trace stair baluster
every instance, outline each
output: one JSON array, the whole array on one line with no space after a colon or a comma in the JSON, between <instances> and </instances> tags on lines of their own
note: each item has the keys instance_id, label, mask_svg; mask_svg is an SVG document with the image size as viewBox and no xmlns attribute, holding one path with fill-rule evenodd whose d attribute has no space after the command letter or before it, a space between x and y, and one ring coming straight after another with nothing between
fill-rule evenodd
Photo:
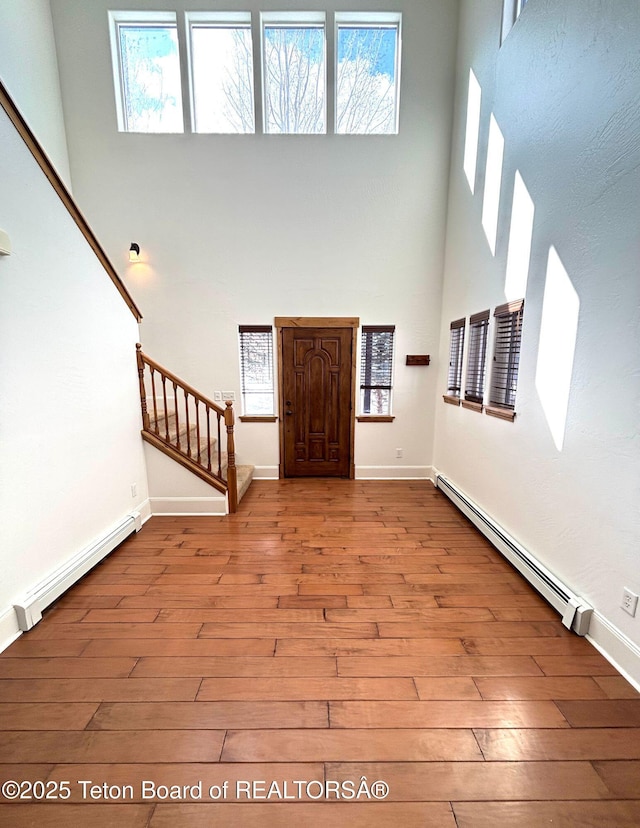
<instances>
[{"instance_id":1,"label":"stair baluster","mask_svg":"<svg viewBox=\"0 0 640 828\"><path fill-rule=\"evenodd\" d=\"M153 428L157 434L158 432L158 421L156 405L155 386L155 377L154 370L152 367L150 370L151 386L151 396L153 411Z\"/></svg>"},{"instance_id":2,"label":"stair baluster","mask_svg":"<svg viewBox=\"0 0 640 828\"><path fill-rule=\"evenodd\" d=\"M196 442L198 449L197 458L197 462L201 465L201 451L200 428L200 420L199 407L200 403L198 399L195 399L195 405L196 427Z\"/></svg>"},{"instance_id":3,"label":"stair baluster","mask_svg":"<svg viewBox=\"0 0 640 828\"><path fill-rule=\"evenodd\" d=\"M236 512L238 500L238 478L235 454L234 413L231 401L226 401L223 409L144 354L139 343L136 348L143 425L142 434L143 438L222 492L227 494L229 512ZM152 397L153 424L148 411L148 397L144 370L149 367L148 389ZM222 438L223 422L226 435L227 470L223 466ZM162 411L158 412L158 405L156 373L159 377L162 387ZM173 386L173 412L168 408L167 381ZM217 432L217 441L212 441L211 417L216 416ZM184 426L181 426L179 396L184 398ZM217 471L213 471L214 466L213 451L217 453ZM206 449L202 442L206 430ZM201 417L201 410L205 419L203 424Z\"/></svg>"},{"instance_id":4,"label":"stair baluster","mask_svg":"<svg viewBox=\"0 0 640 828\"><path fill-rule=\"evenodd\" d=\"M169 418L167 401L166 382L166 377L163 373L162 377L163 397L164 414L165 426L165 438L168 443L169 440Z\"/></svg>"}]
</instances>

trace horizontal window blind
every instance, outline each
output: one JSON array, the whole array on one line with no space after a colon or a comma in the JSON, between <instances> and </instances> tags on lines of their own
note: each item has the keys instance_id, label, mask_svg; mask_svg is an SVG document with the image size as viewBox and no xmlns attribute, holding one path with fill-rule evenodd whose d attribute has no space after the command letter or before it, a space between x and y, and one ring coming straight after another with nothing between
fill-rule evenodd
<instances>
[{"instance_id":1,"label":"horizontal window blind","mask_svg":"<svg viewBox=\"0 0 640 828\"><path fill-rule=\"evenodd\" d=\"M392 384L393 354L393 349L395 326L362 326L362 340L360 374L361 408L363 414L389 414Z\"/></svg>"},{"instance_id":2,"label":"horizontal window blind","mask_svg":"<svg viewBox=\"0 0 640 828\"><path fill-rule=\"evenodd\" d=\"M486 366L486 351L489 321L489 310L472 315L470 318L469 345L465 383L465 400L478 403L483 403Z\"/></svg>"},{"instance_id":3,"label":"horizontal window blind","mask_svg":"<svg viewBox=\"0 0 640 828\"><path fill-rule=\"evenodd\" d=\"M521 343L521 335L524 300L516 302L507 303L496 308L494 314L496 327L490 395L491 404L514 409L518 377Z\"/></svg>"},{"instance_id":4,"label":"horizontal window blind","mask_svg":"<svg viewBox=\"0 0 640 828\"><path fill-rule=\"evenodd\" d=\"M450 326L450 348L448 378L448 393L457 396L461 394L462 368L462 363L464 343L465 325L465 318L453 321Z\"/></svg>"},{"instance_id":5,"label":"horizontal window blind","mask_svg":"<svg viewBox=\"0 0 640 828\"><path fill-rule=\"evenodd\" d=\"M252 326L244 325L239 327L241 386L243 402L243 412L247 415L266 416L274 414L274 380L273 357L273 339L271 326Z\"/></svg>"}]
</instances>

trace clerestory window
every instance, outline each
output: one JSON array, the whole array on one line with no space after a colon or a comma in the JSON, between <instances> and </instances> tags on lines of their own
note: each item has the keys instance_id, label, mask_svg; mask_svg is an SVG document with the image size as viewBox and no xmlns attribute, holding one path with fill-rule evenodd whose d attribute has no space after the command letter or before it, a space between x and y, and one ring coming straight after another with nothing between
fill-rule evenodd
<instances>
[{"instance_id":1,"label":"clerestory window","mask_svg":"<svg viewBox=\"0 0 640 828\"><path fill-rule=\"evenodd\" d=\"M288 134L321 134L326 132L326 68L325 13L284 12L280 13L265 13L261 14L262 28L263 116L265 133Z\"/></svg>"},{"instance_id":2,"label":"clerestory window","mask_svg":"<svg viewBox=\"0 0 640 828\"><path fill-rule=\"evenodd\" d=\"M109 15L118 129L124 132L163 133L179 133L184 131L180 69L176 15L170 12L134 12L110 11Z\"/></svg>"},{"instance_id":3,"label":"clerestory window","mask_svg":"<svg viewBox=\"0 0 640 828\"><path fill-rule=\"evenodd\" d=\"M325 12L288 11L282 12L202 11L185 13L185 26L177 25L175 12L109 11L109 20L118 130L125 132L180 133L187 127L194 133L242 134L251 133L318 135L331 130L336 134L367 135L397 134L399 129L401 14L389 12L338 12L334 14L335 27L330 37L329 52L335 56L330 89L327 85L327 25ZM252 32L260 31L260 44L253 43ZM332 124L327 124L327 111L332 113ZM188 82L181 74L182 69L188 73ZM183 100L182 90L190 90Z\"/></svg>"},{"instance_id":4,"label":"clerestory window","mask_svg":"<svg viewBox=\"0 0 640 828\"><path fill-rule=\"evenodd\" d=\"M398 128L400 73L400 24L401 18L399 14L349 13L335 13L336 59L335 132L339 134L397 134Z\"/></svg>"},{"instance_id":5,"label":"clerestory window","mask_svg":"<svg viewBox=\"0 0 640 828\"><path fill-rule=\"evenodd\" d=\"M253 48L250 13L187 13L192 119L193 132L206 133L255 133L255 118L253 56Z\"/></svg>"},{"instance_id":6,"label":"clerestory window","mask_svg":"<svg viewBox=\"0 0 640 828\"><path fill-rule=\"evenodd\" d=\"M503 0L503 17L502 24L501 43L503 43L509 32L522 12L528 0Z\"/></svg>"}]
</instances>

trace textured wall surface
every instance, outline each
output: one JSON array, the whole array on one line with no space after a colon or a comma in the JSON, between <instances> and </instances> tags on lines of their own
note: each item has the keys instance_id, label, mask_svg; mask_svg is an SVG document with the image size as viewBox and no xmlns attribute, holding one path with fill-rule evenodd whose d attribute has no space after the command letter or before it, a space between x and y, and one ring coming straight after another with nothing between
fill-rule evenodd
<instances>
[{"instance_id":1,"label":"textured wall surface","mask_svg":"<svg viewBox=\"0 0 640 828\"><path fill-rule=\"evenodd\" d=\"M639 524L640 467L639 410L640 297L638 228L640 224L640 54L637 47L640 25L637 2L530 1L500 48L501 2L462 3L443 309L440 390L445 391L449 321L526 295L520 373L514 424L438 403L434 465L453 480L630 640L640 645L640 617L632 618L620 609L623 586L640 593ZM504 140L496 246L493 256L483 224L485 193L492 190L489 131L492 114ZM463 170L469 73L473 70L482 94L477 166L473 194ZM522 296L509 295L517 283Z\"/></svg>"}]
</instances>

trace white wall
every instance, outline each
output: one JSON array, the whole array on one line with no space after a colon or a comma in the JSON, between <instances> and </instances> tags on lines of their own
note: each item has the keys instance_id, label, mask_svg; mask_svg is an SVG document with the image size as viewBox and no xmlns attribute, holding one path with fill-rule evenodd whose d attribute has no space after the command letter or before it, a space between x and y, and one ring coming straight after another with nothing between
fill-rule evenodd
<instances>
[{"instance_id":1,"label":"white wall","mask_svg":"<svg viewBox=\"0 0 640 828\"><path fill-rule=\"evenodd\" d=\"M124 265L130 241L139 242L146 262L127 269L126 282L146 315L141 329L145 351L208 395L217 390L239 390L237 324L269 323L276 316L359 316L363 324L396 324L397 336L395 423L357 425L356 463L383 473L406 473L416 466L423 476L430 469L436 368L405 368L406 353L436 353L438 338L458 0L370 0L366 9L404 11L400 136L298 136L142 135L117 133L107 17L110 0L52 0L75 194L113 260ZM239 424L237 431L238 462L275 470L278 463L278 425ZM277 0L229 0L224 9L354 9L348 0L284 2ZM118 8L193 10L191 0L125 0ZM404 449L403 460L395 459L398 446Z\"/></svg>"},{"instance_id":2,"label":"white wall","mask_svg":"<svg viewBox=\"0 0 640 828\"><path fill-rule=\"evenodd\" d=\"M628 650L615 657L640 682L640 613L633 619L620 608L623 586L640 593L640 503L639 374L640 296L638 230L640 223L640 57L637 48L640 26L637 1L531 0L500 49L501 1L478 3L467 0L462 3L440 358L439 392L445 393L449 322L514 298L506 279L515 171L519 171L535 208L530 268L526 267L526 238L514 248L522 258L515 277L527 279L517 416L513 424L438 402L434 464L596 609L593 633L601 644L625 643ZM505 146L496 255L492 255L481 223L490 113L503 133ZM474 71L483 92L476 193L472 192L462 171L469 69ZM562 339L554 330L551 296L561 297L564 283L566 299L557 301L566 310L580 302L575 350L563 414ZM545 355L548 341L552 343L551 360ZM558 384L550 396L550 380Z\"/></svg>"},{"instance_id":3,"label":"white wall","mask_svg":"<svg viewBox=\"0 0 640 828\"><path fill-rule=\"evenodd\" d=\"M70 188L70 176L54 37L49 0L4 0L0 5L0 79L15 102L19 104L20 111L49 157L65 184Z\"/></svg>"},{"instance_id":4,"label":"white wall","mask_svg":"<svg viewBox=\"0 0 640 828\"><path fill-rule=\"evenodd\" d=\"M12 256L0 256L0 525L0 647L18 631L12 604L86 547L103 536L131 510L144 510L148 496L142 444L135 353L138 324L5 114L0 109L0 226L9 234L13 247ZM137 483L137 496L133 498L130 486Z\"/></svg>"}]
</instances>

